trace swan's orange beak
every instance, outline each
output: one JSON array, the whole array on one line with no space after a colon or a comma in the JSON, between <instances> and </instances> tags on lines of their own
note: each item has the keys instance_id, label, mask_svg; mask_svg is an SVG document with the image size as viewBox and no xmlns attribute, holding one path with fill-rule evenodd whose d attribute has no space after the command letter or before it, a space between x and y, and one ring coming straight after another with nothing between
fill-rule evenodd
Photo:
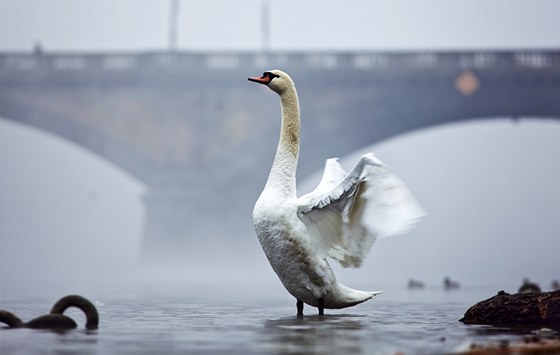
<instances>
[{"instance_id":1,"label":"swan's orange beak","mask_svg":"<svg viewBox=\"0 0 560 355\"><path fill-rule=\"evenodd\" d=\"M264 75L261 77L249 77L248 80L254 82L266 85L268 85L272 79L273 78L269 75Z\"/></svg>"}]
</instances>

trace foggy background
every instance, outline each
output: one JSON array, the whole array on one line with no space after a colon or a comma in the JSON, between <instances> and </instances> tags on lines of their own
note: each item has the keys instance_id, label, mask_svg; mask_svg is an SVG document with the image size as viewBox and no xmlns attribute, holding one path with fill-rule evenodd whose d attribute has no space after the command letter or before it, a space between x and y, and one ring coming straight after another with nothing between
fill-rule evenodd
<instances>
[{"instance_id":1,"label":"foggy background","mask_svg":"<svg viewBox=\"0 0 560 355\"><path fill-rule=\"evenodd\" d=\"M369 147L409 185L429 214L422 224L408 236L377 241L362 269L336 270L339 281L352 287L369 290L405 284L410 276L431 285L441 285L444 276L449 276L467 286L488 286L515 292L523 277L530 277L546 289L553 278L560 278L559 250L560 170L560 124L555 120L523 118L515 122L504 116L492 121L445 125L406 134ZM191 296L246 294L289 298L269 266L255 236L244 255L235 256L235 263L220 257L219 240L215 252L180 264L164 262L146 267L139 258L143 224L142 185L122 171L72 143L43 132L5 120L0 120L0 299L76 293L100 295L131 292L183 292ZM426 1L415 3L400 1L270 1L270 50L494 49L560 49L559 3L554 1ZM168 45L169 1L65 1L15 0L0 2L0 51L30 51L38 41L45 51L130 51L165 50ZM261 50L261 0L232 2L226 0L184 1L180 3L177 50Z\"/></svg>"}]
</instances>

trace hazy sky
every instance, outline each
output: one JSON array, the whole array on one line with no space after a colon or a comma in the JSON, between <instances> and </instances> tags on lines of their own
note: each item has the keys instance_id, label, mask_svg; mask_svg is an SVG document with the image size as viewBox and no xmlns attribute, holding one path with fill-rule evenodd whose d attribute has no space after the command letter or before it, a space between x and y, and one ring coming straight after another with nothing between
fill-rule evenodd
<instances>
[{"instance_id":1,"label":"hazy sky","mask_svg":"<svg viewBox=\"0 0 560 355\"><path fill-rule=\"evenodd\" d=\"M534 278L546 287L553 278L560 278L560 263L555 259L560 246L560 221L555 214L560 208L560 142L560 125L555 121L522 120L519 125L504 119L491 122L446 126L399 137L371 148L400 174L416 193L430 215L412 236L378 241L362 270L341 271L340 280L357 288L376 289L378 284L404 283L408 277L416 277L432 284L439 284L444 275L449 275L471 285L483 284L512 289L525 276ZM0 297L11 297L35 290L32 283L39 280L60 285L61 289L76 293L74 278L85 269L95 282L117 278L114 265L100 260L117 260L120 274L134 271L142 224L142 186L107 163L66 141L4 120L0 122ZM559 1L451 1L447 0L413 1L331 1L271 0L270 48L274 50L305 49L389 49L560 48ZM166 49L169 3L161 0L80 1L64 0L0 0L0 51L30 50L37 40L48 51L118 50L137 51ZM180 2L179 50L257 50L261 45L260 27L261 1L204 0ZM247 253L255 253L257 265L243 265L254 277L269 280L273 289L281 288L265 260L255 237L255 246ZM172 280L185 276L179 269L177 274L167 275ZM210 271L222 265L210 263L204 267ZM53 257L57 250L64 250L64 258ZM68 271L67 263L76 265Z\"/></svg>"},{"instance_id":2,"label":"hazy sky","mask_svg":"<svg viewBox=\"0 0 560 355\"><path fill-rule=\"evenodd\" d=\"M356 0L339 1L327 0L270 0L270 48L275 49L319 49L488 48L536 47L557 48L560 44L560 28L558 24L559 2L554 0L474 0L464 1L430 0L419 1L389 0L384 1ZM0 4L0 50L29 50L35 41L40 41L47 50L150 50L166 48L168 41L169 0L100 0L96 1L52 0L2 0ZM261 0L246 0L240 1L218 0L190 1L182 0L180 4L178 45L179 49L258 49L261 44Z\"/></svg>"}]
</instances>

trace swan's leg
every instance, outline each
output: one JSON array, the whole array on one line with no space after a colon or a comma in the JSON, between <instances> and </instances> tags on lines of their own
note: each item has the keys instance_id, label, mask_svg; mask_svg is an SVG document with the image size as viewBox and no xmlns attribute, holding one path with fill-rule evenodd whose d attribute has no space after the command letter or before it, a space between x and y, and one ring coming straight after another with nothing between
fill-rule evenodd
<instances>
[{"instance_id":1,"label":"swan's leg","mask_svg":"<svg viewBox=\"0 0 560 355\"><path fill-rule=\"evenodd\" d=\"M303 316L303 312L304 304L302 300L297 299L296 305L297 307L297 316Z\"/></svg>"},{"instance_id":2,"label":"swan's leg","mask_svg":"<svg viewBox=\"0 0 560 355\"><path fill-rule=\"evenodd\" d=\"M318 301L318 306L319 314L320 316L324 315L324 302L323 298L320 298Z\"/></svg>"}]
</instances>

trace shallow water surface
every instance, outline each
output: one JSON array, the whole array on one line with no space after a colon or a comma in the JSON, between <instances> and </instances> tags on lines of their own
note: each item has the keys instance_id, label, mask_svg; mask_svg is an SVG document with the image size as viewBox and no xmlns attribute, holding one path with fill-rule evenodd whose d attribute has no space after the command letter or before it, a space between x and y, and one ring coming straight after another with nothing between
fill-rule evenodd
<instances>
[{"instance_id":1,"label":"shallow water surface","mask_svg":"<svg viewBox=\"0 0 560 355\"><path fill-rule=\"evenodd\" d=\"M400 297L384 297L380 295L365 303L346 310L325 310L326 316L318 316L315 308L306 306L304 318L295 317L295 302L250 303L192 302L182 299L122 298L102 300L97 305L100 316L100 329L93 331L83 329L84 317L76 309L66 313L79 323L79 329L59 333L41 330L19 329L0 329L0 354L48 353L107 354L131 353L139 354L387 354L402 352L409 354L453 353L467 348L471 342L519 338L515 331L481 326L468 326L458 322L468 307L477 301L494 295L487 292L471 292L460 290L449 293L439 289L435 290L401 291ZM0 308L12 311L26 321L48 312L53 300L1 301Z\"/></svg>"}]
</instances>

